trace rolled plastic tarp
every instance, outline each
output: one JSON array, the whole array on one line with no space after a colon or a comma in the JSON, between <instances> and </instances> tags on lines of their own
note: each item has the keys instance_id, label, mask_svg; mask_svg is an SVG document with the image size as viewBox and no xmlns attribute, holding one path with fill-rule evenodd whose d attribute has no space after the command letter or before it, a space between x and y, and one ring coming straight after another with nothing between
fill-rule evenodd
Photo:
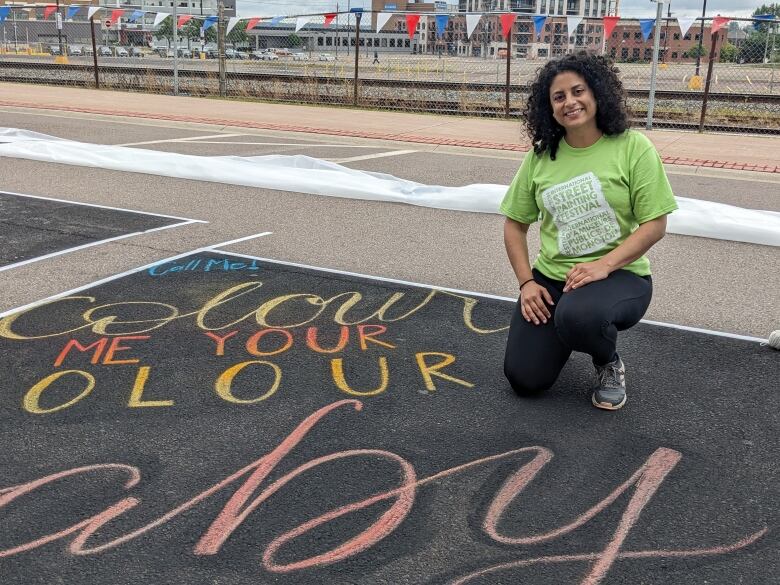
<instances>
[{"instance_id":1,"label":"rolled plastic tarp","mask_svg":"<svg viewBox=\"0 0 780 585\"><path fill-rule=\"evenodd\" d=\"M353 169L332 162L301 155L272 155L252 157L224 156L207 157L118 146L78 142L20 129L0 128L0 156L196 180L326 196L402 203L451 210L486 213L498 213L499 205L507 189L505 185L475 184L459 187L426 185L384 174ZM719 203L682 197L677 197L679 209L668 217L667 231L672 233L776 246L780 246L780 212L750 209Z\"/></svg>"}]
</instances>

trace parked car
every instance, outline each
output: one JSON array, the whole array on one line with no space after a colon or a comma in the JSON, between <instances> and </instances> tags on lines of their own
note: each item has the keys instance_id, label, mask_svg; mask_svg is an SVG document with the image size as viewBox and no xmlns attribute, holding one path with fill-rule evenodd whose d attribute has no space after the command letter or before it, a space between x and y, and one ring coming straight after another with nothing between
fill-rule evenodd
<instances>
[{"instance_id":1,"label":"parked car","mask_svg":"<svg viewBox=\"0 0 780 585\"><path fill-rule=\"evenodd\" d=\"M99 58L100 57L109 57L113 56L113 54L110 47L106 46L101 46L97 48Z\"/></svg>"},{"instance_id":2,"label":"parked car","mask_svg":"<svg viewBox=\"0 0 780 585\"><path fill-rule=\"evenodd\" d=\"M242 60L247 58L246 54L240 52L232 48L228 48L224 50L226 59L233 59Z\"/></svg>"},{"instance_id":3,"label":"parked car","mask_svg":"<svg viewBox=\"0 0 780 585\"><path fill-rule=\"evenodd\" d=\"M306 61L310 60L308 54L300 52L301 53L292 53L292 57L294 61Z\"/></svg>"},{"instance_id":4,"label":"parked car","mask_svg":"<svg viewBox=\"0 0 780 585\"><path fill-rule=\"evenodd\" d=\"M318 59L320 61L335 61L335 57L332 55L324 53L320 53L322 54L319 54Z\"/></svg>"},{"instance_id":5,"label":"parked car","mask_svg":"<svg viewBox=\"0 0 780 585\"><path fill-rule=\"evenodd\" d=\"M114 48L114 52L117 58L118 57L129 57L129 53L127 49L124 47L118 46Z\"/></svg>"},{"instance_id":6,"label":"parked car","mask_svg":"<svg viewBox=\"0 0 780 585\"><path fill-rule=\"evenodd\" d=\"M145 53L138 47L136 47L132 46L134 47L130 47L128 52L130 57L141 58L145 56Z\"/></svg>"},{"instance_id":7,"label":"parked car","mask_svg":"<svg viewBox=\"0 0 780 585\"><path fill-rule=\"evenodd\" d=\"M78 45L69 45L67 49L68 54L72 56L83 56L84 52L82 46Z\"/></svg>"}]
</instances>

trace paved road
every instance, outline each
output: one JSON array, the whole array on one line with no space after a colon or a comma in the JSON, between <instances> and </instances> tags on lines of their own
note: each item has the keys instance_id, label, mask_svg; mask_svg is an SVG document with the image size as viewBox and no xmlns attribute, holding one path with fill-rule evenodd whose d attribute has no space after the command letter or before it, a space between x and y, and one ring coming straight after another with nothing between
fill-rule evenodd
<instances>
[{"instance_id":1,"label":"paved road","mask_svg":"<svg viewBox=\"0 0 780 585\"><path fill-rule=\"evenodd\" d=\"M21 268L1 283L4 310L155 260L168 251L182 251L263 231L274 231L272 238L240 245L238 251L313 265L512 297L517 289L502 248L501 217L368 202L320 198L313 196L33 162L16 159L0 168L0 185L7 191L55 197L209 221L208 225L187 226L65 256L53 263ZM390 174L428 184L509 183L518 165L519 154L274 132L224 130L230 137L221 137L213 126L111 119L101 116L15 112L0 113L0 125L26 128L66 138L209 156L218 155L302 154L341 161L347 166ZM669 235L652 251L657 289L647 319L766 338L780 323L780 276L768 267L776 264L777 250L771 247L682 236ZM775 176L739 173L711 176L699 170L675 167L670 175L676 194L754 208L780 210ZM55 282L46 276L48 269L62 269L64 276ZM405 150L414 151L387 156Z\"/></svg>"}]
</instances>

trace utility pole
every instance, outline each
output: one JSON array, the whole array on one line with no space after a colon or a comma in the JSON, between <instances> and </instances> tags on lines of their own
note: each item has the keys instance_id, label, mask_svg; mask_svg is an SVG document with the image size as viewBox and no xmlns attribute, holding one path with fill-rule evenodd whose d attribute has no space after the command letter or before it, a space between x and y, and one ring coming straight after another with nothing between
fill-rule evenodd
<instances>
[{"instance_id":1,"label":"utility pole","mask_svg":"<svg viewBox=\"0 0 780 585\"><path fill-rule=\"evenodd\" d=\"M179 88L178 73L178 33L177 29L178 25L177 10L177 4L178 0L173 0L172 23L173 56L173 64L174 68L173 73L174 85L173 89L174 95L178 95Z\"/></svg>"},{"instance_id":2,"label":"utility pole","mask_svg":"<svg viewBox=\"0 0 780 585\"><path fill-rule=\"evenodd\" d=\"M702 50L702 45L704 34L704 20L706 12L706 7L707 1L703 0L702 20L701 21L699 40L697 52L696 68L695 73L696 76L699 76L700 72L700 65Z\"/></svg>"}]
</instances>

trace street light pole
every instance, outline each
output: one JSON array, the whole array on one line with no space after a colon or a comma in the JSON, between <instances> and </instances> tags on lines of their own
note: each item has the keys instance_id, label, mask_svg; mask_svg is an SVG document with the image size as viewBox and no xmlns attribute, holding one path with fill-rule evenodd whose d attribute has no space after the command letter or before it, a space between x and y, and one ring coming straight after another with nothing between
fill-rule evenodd
<instances>
[{"instance_id":1,"label":"street light pole","mask_svg":"<svg viewBox=\"0 0 780 585\"><path fill-rule=\"evenodd\" d=\"M704 33L704 20L706 12L706 7L707 1L703 0L702 20L701 21L699 40L697 54L696 66L695 75L699 77L700 70L700 66L702 50L702 45Z\"/></svg>"}]
</instances>

